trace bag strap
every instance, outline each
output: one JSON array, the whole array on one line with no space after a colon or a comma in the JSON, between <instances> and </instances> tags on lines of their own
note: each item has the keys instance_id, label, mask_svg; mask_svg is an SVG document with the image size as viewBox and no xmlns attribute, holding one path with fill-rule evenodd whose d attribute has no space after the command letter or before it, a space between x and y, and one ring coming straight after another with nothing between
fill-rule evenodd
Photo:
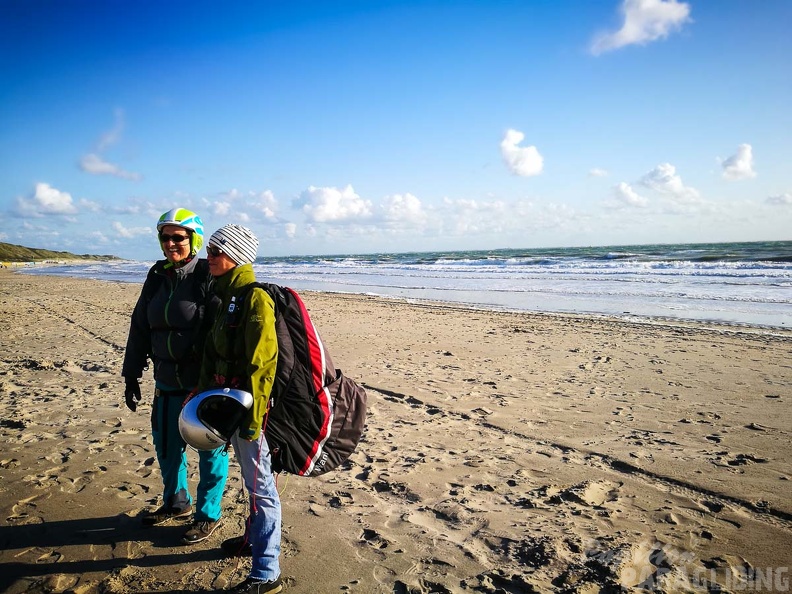
<instances>
[{"instance_id":1,"label":"bag strap","mask_svg":"<svg viewBox=\"0 0 792 594\"><path fill-rule=\"evenodd\" d=\"M278 303L270 288L276 286L266 283L253 282L245 286L237 296L232 296L226 314L226 336L232 352L235 356L234 350L236 347L236 332L240 325L240 318L247 298L254 288L260 288L266 291L271 297L275 303L275 314L277 318L279 312ZM272 397L267 402L267 409L263 417L261 432L265 432L270 411L272 404ZM230 384L233 378L229 377L225 377L225 387L232 387ZM236 356L231 361L232 363L238 361L242 356Z\"/></svg>"},{"instance_id":2,"label":"bag strap","mask_svg":"<svg viewBox=\"0 0 792 594\"><path fill-rule=\"evenodd\" d=\"M225 313L225 324L227 341L230 347L231 358L227 360L233 364L241 359L245 355L236 353L236 342L237 330L241 323L240 319L248 296L254 288L265 288L267 284L254 282L244 286L238 295L233 295ZM229 384L233 378L225 377L225 387L234 387Z\"/></svg>"}]
</instances>

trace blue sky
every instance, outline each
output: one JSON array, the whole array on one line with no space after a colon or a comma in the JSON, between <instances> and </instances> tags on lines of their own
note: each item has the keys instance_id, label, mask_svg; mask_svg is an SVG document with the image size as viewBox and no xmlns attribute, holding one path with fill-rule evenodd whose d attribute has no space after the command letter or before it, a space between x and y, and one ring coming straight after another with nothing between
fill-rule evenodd
<instances>
[{"instance_id":1,"label":"blue sky","mask_svg":"<svg viewBox=\"0 0 792 594\"><path fill-rule=\"evenodd\" d=\"M787 0L619 0L295 1L249 3L3 0L0 11L0 240L29 246L138 259L161 258L154 227L159 214L178 205L200 213L209 232L231 221L251 228L261 240L260 255L286 255L792 239L792 34L792 3Z\"/></svg>"}]
</instances>

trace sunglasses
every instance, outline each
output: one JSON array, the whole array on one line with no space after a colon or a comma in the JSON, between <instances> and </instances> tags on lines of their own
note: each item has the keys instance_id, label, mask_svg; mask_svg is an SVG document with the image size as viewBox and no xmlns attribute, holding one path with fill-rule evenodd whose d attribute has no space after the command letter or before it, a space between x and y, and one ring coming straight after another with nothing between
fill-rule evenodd
<instances>
[{"instance_id":1,"label":"sunglasses","mask_svg":"<svg viewBox=\"0 0 792 594\"><path fill-rule=\"evenodd\" d=\"M172 235L163 234L159 234L159 238L161 243L166 243L169 241L179 244L189 240L189 236L187 235L174 234Z\"/></svg>"},{"instance_id":2,"label":"sunglasses","mask_svg":"<svg viewBox=\"0 0 792 594\"><path fill-rule=\"evenodd\" d=\"M206 250L208 255L213 257L217 257L224 253L221 249L214 246L207 246Z\"/></svg>"}]
</instances>

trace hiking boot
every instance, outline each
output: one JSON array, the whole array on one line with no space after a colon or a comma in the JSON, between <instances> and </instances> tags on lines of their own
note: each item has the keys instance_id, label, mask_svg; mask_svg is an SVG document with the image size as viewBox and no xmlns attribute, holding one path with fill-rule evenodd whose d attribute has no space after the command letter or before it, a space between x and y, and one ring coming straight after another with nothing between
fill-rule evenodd
<instances>
[{"instance_id":1,"label":"hiking boot","mask_svg":"<svg viewBox=\"0 0 792 594\"><path fill-rule=\"evenodd\" d=\"M245 536L238 536L222 541L221 548L229 557L244 556L252 556L252 545Z\"/></svg>"},{"instance_id":2,"label":"hiking boot","mask_svg":"<svg viewBox=\"0 0 792 594\"><path fill-rule=\"evenodd\" d=\"M280 577L276 578L278 579L266 581L248 578L230 590L232 592L239 594L275 594L282 591L282 583Z\"/></svg>"},{"instance_id":3,"label":"hiking boot","mask_svg":"<svg viewBox=\"0 0 792 594\"><path fill-rule=\"evenodd\" d=\"M198 521L194 522L191 528L182 536L182 544L194 544L205 540L210 537L220 523L219 519L216 521Z\"/></svg>"},{"instance_id":4,"label":"hiking boot","mask_svg":"<svg viewBox=\"0 0 792 594\"><path fill-rule=\"evenodd\" d=\"M189 517L193 512L191 504L182 510L175 509L164 505L154 511L148 513L143 516L141 521L144 526L160 526L166 524L172 520L177 519L183 519Z\"/></svg>"}]
</instances>

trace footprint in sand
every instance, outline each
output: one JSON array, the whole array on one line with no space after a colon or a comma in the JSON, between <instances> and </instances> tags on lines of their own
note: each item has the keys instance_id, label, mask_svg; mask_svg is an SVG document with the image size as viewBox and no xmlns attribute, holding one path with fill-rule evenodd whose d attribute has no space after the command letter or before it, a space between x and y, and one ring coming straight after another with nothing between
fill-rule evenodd
<instances>
[{"instance_id":1,"label":"footprint in sand","mask_svg":"<svg viewBox=\"0 0 792 594\"><path fill-rule=\"evenodd\" d=\"M85 470L80 476L75 479L65 478L70 484L70 488L64 490L73 493L79 493L88 485L92 482L97 474L106 470L105 466L100 468Z\"/></svg>"},{"instance_id":2,"label":"footprint in sand","mask_svg":"<svg viewBox=\"0 0 792 594\"><path fill-rule=\"evenodd\" d=\"M8 523L25 524L34 524L43 523L43 519L37 516L32 515L36 511L37 507L34 501L42 497L49 498L50 493L32 496L21 500L11 507L12 515L6 518Z\"/></svg>"},{"instance_id":3,"label":"footprint in sand","mask_svg":"<svg viewBox=\"0 0 792 594\"><path fill-rule=\"evenodd\" d=\"M154 472L154 467L155 457L149 457L142 461L141 465L135 470L135 474L143 478L147 478L151 476Z\"/></svg>"},{"instance_id":4,"label":"footprint in sand","mask_svg":"<svg viewBox=\"0 0 792 594\"><path fill-rule=\"evenodd\" d=\"M354 498L349 492L339 491L328 499L328 505L334 508L338 508L354 503Z\"/></svg>"},{"instance_id":5,"label":"footprint in sand","mask_svg":"<svg viewBox=\"0 0 792 594\"><path fill-rule=\"evenodd\" d=\"M36 563L44 564L57 563L63 559L63 555L59 552L52 550L44 554L39 557L36 561Z\"/></svg>"},{"instance_id":6,"label":"footprint in sand","mask_svg":"<svg viewBox=\"0 0 792 594\"><path fill-rule=\"evenodd\" d=\"M75 592L75 594L79 594L79 590L75 589L80 581L80 577L78 576L66 574L53 574L46 578L43 583L43 591L56 593L59 592Z\"/></svg>"},{"instance_id":7,"label":"footprint in sand","mask_svg":"<svg viewBox=\"0 0 792 594\"><path fill-rule=\"evenodd\" d=\"M150 490L149 486L125 482L124 483L112 485L101 490L104 492L109 492L114 494L118 497L124 499L131 499L145 496Z\"/></svg>"},{"instance_id":8,"label":"footprint in sand","mask_svg":"<svg viewBox=\"0 0 792 594\"><path fill-rule=\"evenodd\" d=\"M377 549L384 549L389 546L389 542L376 531L371 529L364 529L359 538L359 540Z\"/></svg>"}]
</instances>

